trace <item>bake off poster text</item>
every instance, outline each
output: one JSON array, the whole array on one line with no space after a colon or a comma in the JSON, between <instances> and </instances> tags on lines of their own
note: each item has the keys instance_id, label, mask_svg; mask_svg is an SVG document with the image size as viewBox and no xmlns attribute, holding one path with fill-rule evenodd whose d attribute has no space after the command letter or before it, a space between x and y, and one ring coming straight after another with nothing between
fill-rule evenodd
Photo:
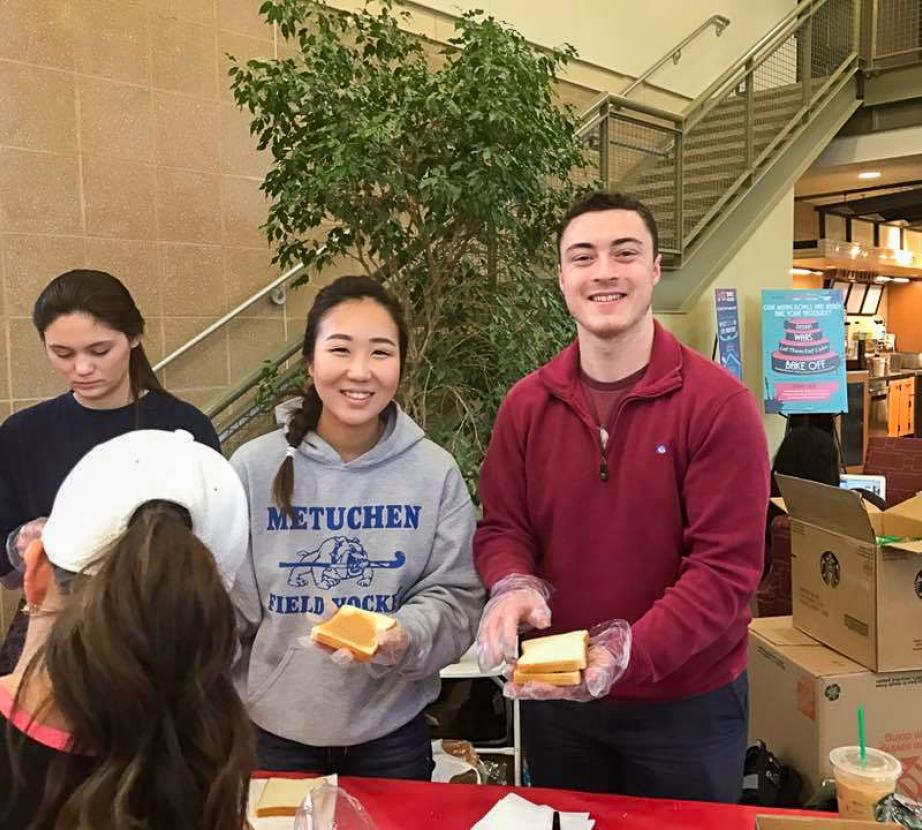
<instances>
[{"instance_id":1,"label":"bake off poster text","mask_svg":"<svg viewBox=\"0 0 922 830\"><path fill-rule=\"evenodd\" d=\"M834 290L762 290L762 344L765 412L786 415L804 413L847 413L847 392L845 366L845 320L841 292Z\"/></svg>"}]
</instances>

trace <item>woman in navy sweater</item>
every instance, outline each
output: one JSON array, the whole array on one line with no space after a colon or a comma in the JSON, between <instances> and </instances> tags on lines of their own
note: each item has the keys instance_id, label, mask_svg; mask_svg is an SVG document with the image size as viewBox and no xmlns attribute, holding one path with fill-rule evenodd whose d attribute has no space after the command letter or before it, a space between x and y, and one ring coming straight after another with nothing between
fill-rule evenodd
<instances>
[{"instance_id":1,"label":"woman in navy sweater","mask_svg":"<svg viewBox=\"0 0 922 830\"><path fill-rule=\"evenodd\" d=\"M61 482L77 462L96 445L133 429L185 429L201 442L219 451L220 445L212 424L199 410L167 393L154 373L141 342L144 320L128 290L117 278L97 270L74 270L58 276L42 291L35 304L32 317L52 367L68 383L69 392L11 415L0 427L0 584L17 589L19 579L8 559L14 547L22 553L30 541L39 535ZM19 612L0 651L0 675L10 670L18 658L25 630L25 617Z\"/></svg>"}]
</instances>

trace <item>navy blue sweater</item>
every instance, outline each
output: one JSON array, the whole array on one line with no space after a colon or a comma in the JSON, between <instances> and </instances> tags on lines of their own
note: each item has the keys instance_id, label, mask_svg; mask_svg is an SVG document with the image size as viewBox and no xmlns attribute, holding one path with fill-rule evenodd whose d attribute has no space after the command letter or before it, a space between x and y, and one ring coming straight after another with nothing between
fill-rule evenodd
<instances>
[{"instance_id":1,"label":"navy blue sweater","mask_svg":"<svg viewBox=\"0 0 922 830\"><path fill-rule=\"evenodd\" d=\"M67 474L86 453L98 444L135 429L186 429L200 442L220 450L217 434L207 417L193 406L166 393L150 391L141 398L137 407L133 404L114 409L90 409L79 404L70 392L13 414L0 425L0 576L12 570L5 550L8 535L26 522L49 515L57 491ZM8 645L0 651L0 671L11 668L19 649ZM16 619L9 635L14 639L21 637L24 619Z\"/></svg>"}]
</instances>

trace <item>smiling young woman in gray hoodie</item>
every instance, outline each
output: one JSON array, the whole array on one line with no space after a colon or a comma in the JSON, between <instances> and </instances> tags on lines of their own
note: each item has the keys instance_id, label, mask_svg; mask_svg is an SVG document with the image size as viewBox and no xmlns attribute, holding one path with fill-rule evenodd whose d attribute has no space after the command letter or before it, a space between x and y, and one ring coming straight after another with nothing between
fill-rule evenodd
<instances>
[{"instance_id":1,"label":"smiling young woman in gray hoodie","mask_svg":"<svg viewBox=\"0 0 922 830\"><path fill-rule=\"evenodd\" d=\"M238 685L257 730L260 765L265 769L429 779L433 762L422 709L438 695L440 669L456 661L471 644L483 601L483 588L471 562L475 512L454 458L426 438L421 428L394 403L407 349L407 336L400 306L376 281L363 277L342 277L320 291L309 313L302 352L311 380L297 408L288 408L285 428L245 444L231 459L248 493L251 528L250 554L234 589L242 646L237 666ZM310 627L345 603L393 616L398 624L383 636L377 653L370 663L359 663L309 641Z\"/></svg>"}]
</instances>

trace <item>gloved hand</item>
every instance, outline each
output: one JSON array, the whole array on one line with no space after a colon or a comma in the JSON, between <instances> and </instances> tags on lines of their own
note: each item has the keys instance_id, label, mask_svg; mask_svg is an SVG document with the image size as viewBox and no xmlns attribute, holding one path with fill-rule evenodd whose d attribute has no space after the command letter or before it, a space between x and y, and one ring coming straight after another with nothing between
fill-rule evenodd
<instances>
[{"instance_id":1,"label":"gloved hand","mask_svg":"<svg viewBox=\"0 0 922 830\"><path fill-rule=\"evenodd\" d=\"M341 666L348 666L355 664L379 668L371 671L376 677L386 673L379 670L393 667L403 660L412 645L412 640L406 628L397 623L389 629L381 633L378 638L378 647L373 656L367 661L359 661L349 648L332 649L323 644L306 637L300 640L304 645L320 649L327 654L334 663Z\"/></svg>"},{"instance_id":2,"label":"gloved hand","mask_svg":"<svg viewBox=\"0 0 922 830\"><path fill-rule=\"evenodd\" d=\"M407 630L398 623L378 636L378 647L371 659L367 661L359 661L349 649L343 648L332 651L331 658L336 664L345 666L354 663L364 662L364 664L390 668L400 662L411 647L411 639Z\"/></svg>"},{"instance_id":3,"label":"gloved hand","mask_svg":"<svg viewBox=\"0 0 922 830\"><path fill-rule=\"evenodd\" d=\"M24 569L25 552L31 542L41 538L42 530L47 521L47 517L40 517L24 524L10 534L7 539L7 551L11 564L21 573Z\"/></svg>"},{"instance_id":4,"label":"gloved hand","mask_svg":"<svg viewBox=\"0 0 922 830\"><path fill-rule=\"evenodd\" d=\"M480 620L476 641L476 651L480 668L485 672L497 671L504 663L512 663L517 657L517 635L533 628L542 629L550 626L551 614L547 601L550 595L550 586L538 577L520 574L512 574L498 581L493 588Z\"/></svg>"},{"instance_id":5,"label":"gloved hand","mask_svg":"<svg viewBox=\"0 0 922 830\"><path fill-rule=\"evenodd\" d=\"M30 543L40 538L42 529L47 520L43 517L28 522L9 534L5 540L6 554L12 567L11 571L0 577L0 585L6 588L15 590L21 588L23 581L25 553Z\"/></svg>"},{"instance_id":6,"label":"gloved hand","mask_svg":"<svg viewBox=\"0 0 922 830\"><path fill-rule=\"evenodd\" d=\"M591 628L587 657L587 668L583 671L581 683L575 686L555 686L547 683L531 682L520 684L508 681L504 687L504 696L521 700L563 700L586 702L606 697L615 683L621 676L629 664L632 637L630 625L625 620L612 620Z\"/></svg>"}]
</instances>

